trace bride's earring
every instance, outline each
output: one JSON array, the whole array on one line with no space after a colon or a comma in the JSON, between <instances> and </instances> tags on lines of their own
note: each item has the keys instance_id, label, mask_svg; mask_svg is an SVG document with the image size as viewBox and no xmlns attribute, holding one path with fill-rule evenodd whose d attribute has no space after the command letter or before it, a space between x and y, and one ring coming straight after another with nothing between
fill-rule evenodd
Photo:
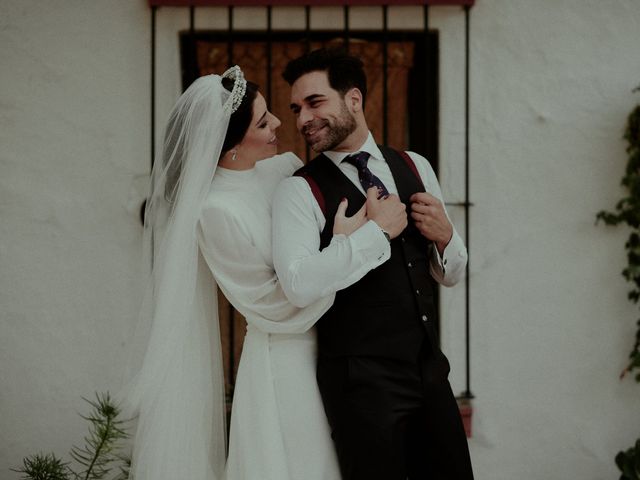
<instances>
[{"instance_id":1,"label":"bride's earring","mask_svg":"<svg viewBox=\"0 0 640 480\"><path fill-rule=\"evenodd\" d=\"M237 159L237 150L235 149L232 150L232 155L231 160L235 162Z\"/></svg>"}]
</instances>

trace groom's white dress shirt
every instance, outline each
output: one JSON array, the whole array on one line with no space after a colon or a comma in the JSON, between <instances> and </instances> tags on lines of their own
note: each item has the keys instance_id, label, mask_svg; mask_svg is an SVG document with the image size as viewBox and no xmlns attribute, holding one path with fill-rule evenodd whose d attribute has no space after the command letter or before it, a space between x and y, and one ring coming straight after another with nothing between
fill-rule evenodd
<instances>
[{"instance_id":1,"label":"groom's white dress shirt","mask_svg":"<svg viewBox=\"0 0 640 480\"><path fill-rule=\"evenodd\" d=\"M372 269L385 262L390 256L390 245L378 225L371 220L349 236L335 234L329 246L320 251L320 233L324 228L326 220L305 178L295 176L284 180L279 184L273 202L273 255L274 265L282 287L290 301L298 306L306 306L322 297L330 295L356 282ZM463 242L454 227L452 236L441 258L436 248L430 247L430 271L436 281L446 286L454 285L463 277L467 259L467 252ZM358 151L367 151L370 155L368 167L383 183L391 194L397 194L397 189L390 170L370 132L368 138ZM443 201L440 186L431 165L424 157L412 152L407 152L415 164L427 192ZM323 152L354 184L364 194L355 166L342 161L350 152L329 152ZM410 215L410 204L406 210ZM408 222L413 221L409 215Z\"/></svg>"}]
</instances>

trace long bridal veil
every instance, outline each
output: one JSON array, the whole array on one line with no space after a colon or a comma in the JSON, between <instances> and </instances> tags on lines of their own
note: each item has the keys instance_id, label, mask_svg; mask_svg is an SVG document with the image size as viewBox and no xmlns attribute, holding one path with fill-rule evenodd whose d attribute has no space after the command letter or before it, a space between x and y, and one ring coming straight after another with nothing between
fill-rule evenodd
<instances>
[{"instance_id":1,"label":"long bridal veil","mask_svg":"<svg viewBox=\"0 0 640 480\"><path fill-rule=\"evenodd\" d=\"M234 67L223 74L235 79L233 92L224 89L219 75L208 75L197 79L178 100L171 113L166 127L162 155L155 163L152 173L152 188L145 215L145 245L149 246L153 267L133 345L139 352L141 361L132 367L133 376L121 396L124 413L137 417L130 479L139 480L217 480L223 477L226 449L225 403L215 281L199 253L196 230L202 204L209 190L221 150L231 114L242 100L245 84L239 67Z\"/></svg>"}]
</instances>

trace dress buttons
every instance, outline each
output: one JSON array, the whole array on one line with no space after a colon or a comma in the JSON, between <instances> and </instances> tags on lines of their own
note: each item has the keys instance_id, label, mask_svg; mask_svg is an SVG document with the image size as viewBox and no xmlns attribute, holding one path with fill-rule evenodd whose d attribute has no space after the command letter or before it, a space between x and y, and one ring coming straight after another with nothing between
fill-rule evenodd
<instances>
[{"instance_id":1,"label":"dress buttons","mask_svg":"<svg viewBox=\"0 0 640 480\"><path fill-rule=\"evenodd\" d=\"M408 262L407 266L410 268L413 266L411 262Z\"/></svg>"},{"instance_id":2,"label":"dress buttons","mask_svg":"<svg viewBox=\"0 0 640 480\"><path fill-rule=\"evenodd\" d=\"M415 293L417 294L415 295L420 295L420 290L418 289L416 289Z\"/></svg>"},{"instance_id":3,"label":"dress buttons","mask_svg":"<svg viewBox=\"0 0 640 480\"><path fill-rule=\"evenodd\" d=\"M428 321L428 317L426 315L422 315L421 319L422 319L423 322L427 322Z\"/></svg>"},{"instance_id":4,"label":"dress buttons","mask_svg":"<svg viewBox=\"0 0 640 480\"><path fill-rule=\"evenodd\" d=\"M443 265L446 265L447 263L447 259L445 258L443 262Z\"/></svg>"},{"instance_id":5,"label":"dress buttons","mask_svg":"<svg viewBox=\"0 0 640 480\"><path fill-rule=\"evenodd\" d=\"M401 241L404 243L406 241L404 237L401 237Z\"/></svg>"}]
</instances>

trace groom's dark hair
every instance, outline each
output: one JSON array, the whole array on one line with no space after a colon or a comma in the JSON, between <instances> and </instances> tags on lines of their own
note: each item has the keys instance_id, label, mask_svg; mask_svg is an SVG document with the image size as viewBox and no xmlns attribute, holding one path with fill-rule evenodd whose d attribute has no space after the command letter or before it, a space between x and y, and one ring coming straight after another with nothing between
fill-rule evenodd
<instances>
[{"instance_id":1,"label":"groom's dark hair","mask_svg":"<svg viewBox=\"0 0 640 480\"><path fill-rule=\"evenodd\" d=\"M293 84L297 79L306 74L315 71L327 71L330 87L344 95L352 88L358 88L362 95L362 105L364 110L367 88L367 82L363 67L363 62L358 58L348 54L344 48L340 47L318 49L307 53L289 62L282 75L289 85Z\"/></svg>"}]
</instances>

